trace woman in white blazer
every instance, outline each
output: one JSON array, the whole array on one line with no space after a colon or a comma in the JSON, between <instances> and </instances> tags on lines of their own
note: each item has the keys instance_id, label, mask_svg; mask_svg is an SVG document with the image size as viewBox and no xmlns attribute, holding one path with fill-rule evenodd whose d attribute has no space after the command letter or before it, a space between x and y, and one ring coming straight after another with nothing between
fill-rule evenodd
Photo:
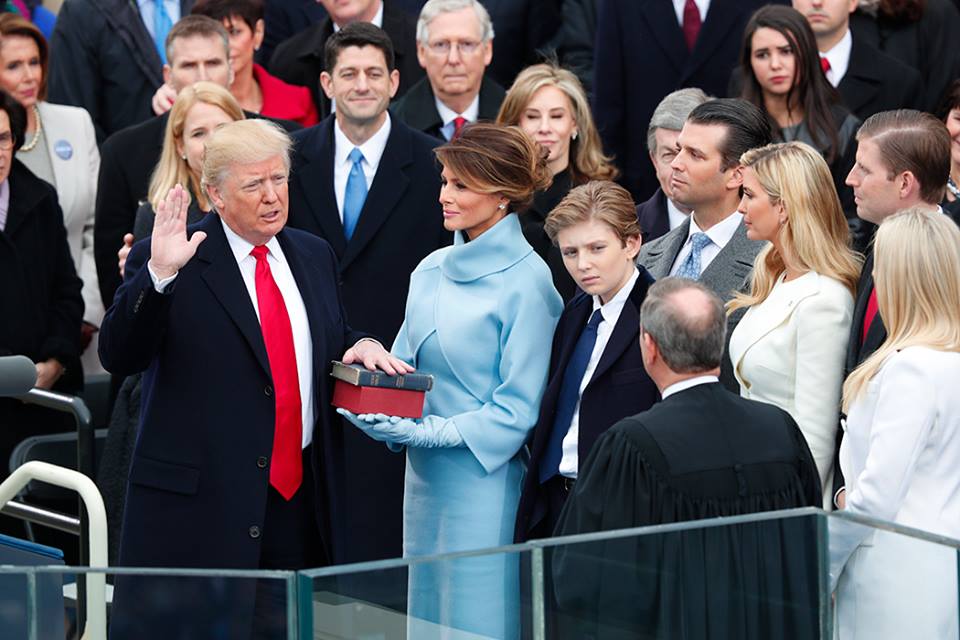
<instances>
[{"instance_id":1,"label":"woman in white blazer","mask_svg":"<svg viewBox=\"0 0 960 640\"><path fill-rule=\"evenodd\" d=\"M85 348L83 364L86 374L104 372L98 360L95 333L104 315L93 256L93 232L96 191L100 160L92 119L83 108L45 103L49 49L43 35L33 24L13 12L0 15L0 88L7 92L27 110L27 126L25 140L15 157L36 175L55 186L63 216L68 242L77 273L83 281L82 293L85 306L83 327Z\"/></svg>"},{"instance_id":2,"label":"woman in white blazer","mask_svg":"<svg viewBox=\"0 0 960 640\"><path fill-rule=\"evenodd\" d=\"M960 540L960 395L957 391L960 364L960 231L946 215L913 208L885 220L877 234L874 248L877 303L889 335L879 349L850 375L843 387L845 432L840 451L840 465L847 483L844 492L845 510ZM837 586L837 622L839 639L925 638L958 638L957 551L951 547L916 541L903 535L874 531L839 519L830 519L831 578Z\"/></svg>"},{"instance_id":3,"label":"woman in white blazer","mask_svg":"<svg viewBox=\"0 0 960 640\"><path fill-rule=\"evenodd\" d=\"M845 354L854 304L854 293L862 261L850 248L848 229L827 164L820 153L802 142L768 145L743 155L743 195L740 206L749 239L771 242L755 259L750 293L736 295L728 304L728 313L743 307L748 309L730 338L729 355L743 397L771 403L789 412L801 429L818 467L822 488L831 486ZM827 494L823 504L831 504Z\"/></svg>"}]
</instances>

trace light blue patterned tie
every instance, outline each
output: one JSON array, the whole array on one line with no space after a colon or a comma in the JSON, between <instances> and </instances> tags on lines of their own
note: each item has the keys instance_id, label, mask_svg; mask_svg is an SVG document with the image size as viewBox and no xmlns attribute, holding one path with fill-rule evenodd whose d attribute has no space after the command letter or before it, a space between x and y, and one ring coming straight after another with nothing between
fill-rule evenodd
<instances>
[{"instance_id":1,"label":"light blue patterned tie","mask_svg":"<svg viewBox=\"0 0 960 640\"><path fill-rule=\"evenodd\" d=\"M164 5L164 0L154 0L154 41L161 59L165 65L167 62L165 48L165 42L168 34L172 26L172 21Z\"/></svg>"},{"instance_id":2,"label":"light blue patterned tie","mask_svg":"<svg viewBox=\"0 0 960 640\"><path fill-rule=\"evenodd\" d=\"M691 251L687 256L677 272L675 276L695 280L699 280L701 273L701 260L702 250L711 243L711 239L703 232L696 232L690 236Z\"/></svg>"},{"instance_id":3,"label":"light blue patterned tie","mask_svg":"<svg viewBox=\"0 0 960 640\"><path fill-rule=\"evenodd\" d=\"M364 157L359 148L353 148L348 157L352 164L345 190L343 206L343 222L345 237L349 242L355 229L367 195L367 184L362 165Z\"/></svg>"}]
</instances>

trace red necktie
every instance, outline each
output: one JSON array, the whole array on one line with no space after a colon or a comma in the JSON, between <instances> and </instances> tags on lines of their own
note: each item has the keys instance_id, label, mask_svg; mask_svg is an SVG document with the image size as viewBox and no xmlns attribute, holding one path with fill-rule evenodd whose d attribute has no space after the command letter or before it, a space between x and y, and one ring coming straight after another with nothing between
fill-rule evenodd
<instances>
[{"instance_id":1,"label":"red necktie","mask_svg":"<svg viewBox=\"0 0 960 640\"><path fill-rule=\"evenodd\" d=\"M683 11L683 19L682 30L688 49L692 52L701 27L701 16L698 8L694 0L686 0Z\"/></svg>"},{"instance_id":2,"label":"red necktie","mask_svg":"<svg viewBox=\"0 0 960 640\"><path fill-rule=\"evenodd\" d=\"M829 70L830 72L831 66L829 60L825 57L820 57L820 65L825 75Z\"/></svg>"},{"instance_id":3,"label":"red necktie","mask_svg":"<svg viewBox=\"0 0 960 640\"><path fill-rule=\"evenodd\" d=\"M861 345L863 345L866 339L869 330L874 319L878 312L878 307L875 287L871 292L871 293L865 313L863 327L862 326Z\"/></svg>"},{"instance_id":4,"label":"red necktie","mask_svg":"<svg viewBox=\"0 0 960 640\"><path fill-rule=\"evenodd\" d=\"M454 127L454 131L451 140L457 138L460 134L464 126L467 122L466 118L459 116L453 119Z\"/></svg>"},{"instance_id":5,"label":"red necktie","mask_svg":"<svg viewBox=\"0 0 960 640\"><path fill-rule=\"evenodd\" d=\"M275 426L269 479L272 486L287 500L295 494L302 481L302 409L295 351L291 324L282 295L273 277L267 259L268 249L264 246L255 246L251 253L256 258L255 282L261 329L263 335L273 380L275 405Z\"/></svg>"}]
</instances>

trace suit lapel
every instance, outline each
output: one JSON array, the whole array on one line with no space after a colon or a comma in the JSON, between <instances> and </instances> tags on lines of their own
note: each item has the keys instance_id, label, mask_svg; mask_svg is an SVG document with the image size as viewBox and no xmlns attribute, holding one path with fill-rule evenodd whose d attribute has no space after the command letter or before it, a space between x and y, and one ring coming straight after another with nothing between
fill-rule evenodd
<instances>
[{"instance_id":1,"label":"suit lapel","mask_svg":"<svg viewBox=\"0 0 960 640\"><path fill-rule=\"evenodd\" d=\"M623 353L636 345L639 338L639 309L646 295L649 286L653 284L654 280L642 267L639 276L634 286L605 347L591 379L590 384L604 374Z\"/></svg>"},{"instance_id":2,"label":"suit lapel","mask_svg":"<svg viewBox=\"0 0 960 640\"><path fill-rule=\"evenodd\" d=\"M390 134L369 192L363 207L354 233L347 245L340 262L341 270L346 269L370 241L389 216L393 214L397 204L405 192L410 181L404 169L412 162L411 153L411 134L397 122L392 123Z\"/></svg>"},{"instance_id":3,"label":"suit lapel","mask_svg":"<svg viewBox=\"0 0 960 640\"><path fill-rule=\"evenodd\" d=\"M556 373L558 380L562 380L563 374L582 331L586 325L589 317L593 309L593 300L592 296L584 294L575 301L575 306L571 308L570 319L570 332L564 344L561 345L557 364Z\"/></svg>"},{"instance_id":4,"label":"suit lapel","mask_svg":"<svg viewBox=\"0 0 960 640\"><path fill-rule=\"evenodd\" d=\"M853 38L851 52L847 70L838 87L843 96L845 105L851 112L856 112L874 98L879 89L880 79L874 70L868 46L857 38Z\"/></svg>"},{"instance_id":5,"label":"suit lapel","mask_svg":"<svg viewBox=\"0 0 960 640\"><path fill-rule=\"evenodd\" d=\"M24 176L29 170L18 160L14 158L12 164L9 178L9 200L7 216L4 232L8 237L13 238L19 227L28 220L34 207L39 199L40 192L26 188L23 184Z\"/></svg>"},{"instance_id":6,"label":"suit lapel","mask_svg":"<svg viewBox=\"0 0 960 640\"><path fill-rule=\"evenodd\" d=\"M269 375L270 371L269 363L260 325L237 263L227 241L219 216L214 214L206 216L198 227L207 233L207 239L198 247L197 258L208 265L201 270L201 277L236 325L247 342L264 371Z\"/></svg>"},{"instance_id":7,"label":"suit lapel","mask_svg":"<svg viewBox=\"0 0 960 640\"><path fill-rule=\"evenodd\" d=\"M134 62L148 78L152 78L159 84L163 83L162 74L163 64L152 38L144 25L136 4L133 0L93 0L100 10L105 19L110 26L112 35L121 39L133 54ZM181 15L188 15L188 11ZM188 6L193 2L187 2Z\"/></svg>"},{"instance_id":8,"label":"suit lapel","mask_svg":"<svg viewBox=\"0 0 960 640\"><path fill-rule=\"evenodd\" d=\"M671 3L660 0L647 2L641 7L634 9L649 23L649 31L665 52L673 65L676 72L683 71L690 55L686 45L682 31Z\"/></svg>"},{"instance_id":9,"label":"suit lapel","mask_svg":"<svg viewBox=\"0 0 960 640\"><path fill-rule=\"evenodd\" d=\"M741 222L730 240L701 274L700 281L715 291L725 300L729 299L734 291L740 290L745 284L752 270L755 257L760 250L767 243L751 241L747 238L745 225Z\"/></svg>"},{"instance_id":10,"label":"suit lapel","mask_svg":"<svg viewBox=\"0 0 960 640\"><path fill-rule=\"evenodd\" d=\"M333 185L334 165L334 143L333 136L334 116L330 116L323 122L316 126L309 137L304 138L300 152L307 162L297 170L294 179L299 181L311 213L323 232L325 239L330 243L339 259L343 256L346 248L346 242L342 223L340 219Z\"/></svg>"},{"instance_id":11,"label":"suit lapel","mask_svg":"<svg viewBox=\"0 0 960 640\"><path fill-rule=\"evenodd\" d=\"M667 233L652 246L645 262L649 271L654 278L659 279L669 276L672 267L689 234L690 216L678 227Z\"/></svg>"},{"instance_id":12,"label":"suit lapel","mask_svg":"<svg viewBox=\"0 0 960 640\"><path fill-rule=\"evenodd\" d=\"M744 9L738 3L742 0L712 0L691 55L688 59L684 69L683 77L678 85L683 87L683 82L695 71L710 59L714 52L729 36L731 31ZM668 6L672 10L668 3L660 3ZM676 17L674 13L674 22Z\"/></svg>"}]
</instances>

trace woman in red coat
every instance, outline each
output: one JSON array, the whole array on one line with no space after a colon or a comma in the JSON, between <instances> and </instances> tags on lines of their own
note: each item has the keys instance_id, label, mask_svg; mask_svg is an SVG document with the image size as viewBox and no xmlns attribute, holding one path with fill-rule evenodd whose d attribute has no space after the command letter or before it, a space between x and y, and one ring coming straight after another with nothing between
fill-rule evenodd
<instances>
[{"instance_id":1,"label":"woman in red coat","mask_svg":"<svg viewBox=\"0 0 960 640\"><path fill-rule=\"evenodd\" d=\"M221 22L228 32L230 41L230 60L234 76L230 90L244 110L277 119L292 120L306 127L318 123L318 115L308 88L289 84L269 74L264 68L253 61L254 53L261 45L264 35L264 5L262 0L199 0L192 9L193 14L205 15Z\"/></svg>"}]
</instances>

